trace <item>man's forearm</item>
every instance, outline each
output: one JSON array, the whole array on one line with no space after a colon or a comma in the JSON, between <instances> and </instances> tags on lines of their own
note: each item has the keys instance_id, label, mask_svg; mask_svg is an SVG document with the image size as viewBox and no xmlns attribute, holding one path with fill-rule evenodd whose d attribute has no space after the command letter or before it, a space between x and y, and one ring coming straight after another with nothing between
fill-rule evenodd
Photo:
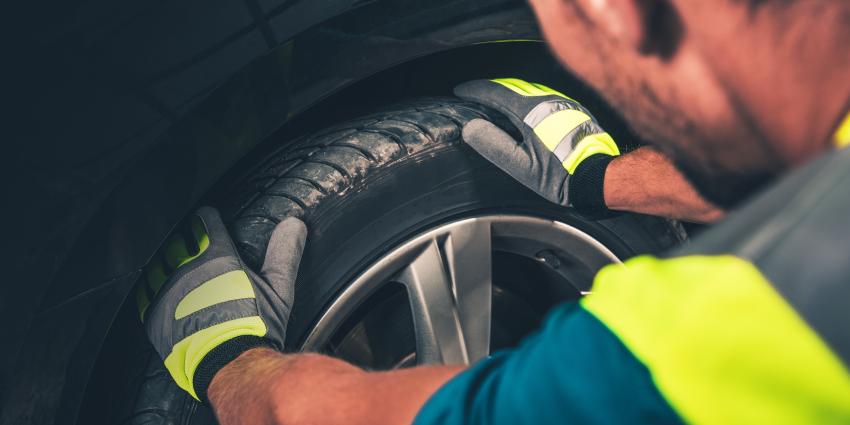
<instances>
[{"instance_id":1,"label":"man's forearm","mask_svg":"<svg viewBox=\"0 0 850 425\"><path fill-rule=\"evenodd\" d=\"M245 353L219 371L211 383L207 394L221 425L240 424L367 424L374 425L409 424L424 403L440 386L464 368L463 366L429 366L383 372L367 372L341 360L317 354L284 354L268 349L254 349Z\"/></svg>"},{"instance_id":2,"label":"man's forearm","mask_svg":"<svg viewBox=\"0 0 850 425\"><path fill-rule=\"evenodd\" d=\"M712 222L723 216L723 212L703 199L666 156L649 147L644 147L615 158L606 169L604 180L604 196L607 207L613 210L628 211L698 222Z\"/></svg>"}]
</instances>

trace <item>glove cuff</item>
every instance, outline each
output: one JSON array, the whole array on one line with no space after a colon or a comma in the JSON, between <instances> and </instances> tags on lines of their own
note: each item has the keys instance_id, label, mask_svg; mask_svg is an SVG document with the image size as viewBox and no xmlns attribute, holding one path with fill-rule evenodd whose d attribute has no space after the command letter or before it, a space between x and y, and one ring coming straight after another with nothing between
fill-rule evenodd
<instances>
[{"instance_id":1,"label":"glove cuff","mask_svg":"<svg viewBox=\"0 0 850 425\"><path fill-rule=\"evenodd\" d=\"M199 399L202 403L208 404L207 390L213 378L217 372L244 352L254 348L263 347L276 348L273 342L266 338L250 335L241 335L228 340L214 348L201 360L196 369L193 378L193 388Z\"/></svg>"},{"instance_id":2,"label":"glove cuff","mask_svg":"<svg viewBox=\"0 0 850 425\"><path fill-rule=\"evenodd\" d=\"M607 218L616 214L607 208L604 198L604 178L607 167L615 157L607 154L594 154L581 162L572 174L570 183L568 197L572 206L579 212L594 218Z\"/></svg>"}]
</instances>

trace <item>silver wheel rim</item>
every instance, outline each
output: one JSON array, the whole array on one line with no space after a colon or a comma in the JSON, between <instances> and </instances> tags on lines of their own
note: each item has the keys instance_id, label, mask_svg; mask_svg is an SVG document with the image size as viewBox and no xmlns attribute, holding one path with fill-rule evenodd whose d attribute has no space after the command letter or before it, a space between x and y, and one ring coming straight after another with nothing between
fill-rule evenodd
<instances>
[{"instance_id":1,"label":"silver wheel rim","mask_svg":"<svg viewBox=\"0 0 850 425\"><path fill-rule=\"evenodd\" d=\"M308 335L302 347L303 351L321 351L341 324L367 299L384 285L392 282L401 284L406 288L416 341L416 361L421 364L468 364L488 355L490 344L493 251L503 251L534 259L560 274L583 294L591 290L589 277L604 265L621 261L607 247L583 231L562 222L524 215L490 215L464 219L444 224L423 233L391 250L360 274L328 307ZM577 280L574 274L579 274L584 277Z\"/></svg>"}]
</instances>

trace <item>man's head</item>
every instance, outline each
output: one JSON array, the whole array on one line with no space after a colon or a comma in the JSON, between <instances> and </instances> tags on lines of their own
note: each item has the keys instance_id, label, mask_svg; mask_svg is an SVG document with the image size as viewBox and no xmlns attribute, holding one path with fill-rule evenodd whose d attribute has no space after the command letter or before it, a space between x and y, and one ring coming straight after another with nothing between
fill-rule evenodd
<instances>
[{"instance_id":1,"label":"man's head","mask_svg":"<svg viewBox=\"0 0 850 425\"><path fill-rule=\"evenodd\" d=\"M850 2L819 0L531 0L545 34L557 56L569 68L601 92L614 107L619 109L639 133L669 154L703 194L711 201L727 207L786 169L804 162L828 147L829 134L848 105L850 85L850 56L847 52L850 18Z\"/></svg>"}]
</instances>

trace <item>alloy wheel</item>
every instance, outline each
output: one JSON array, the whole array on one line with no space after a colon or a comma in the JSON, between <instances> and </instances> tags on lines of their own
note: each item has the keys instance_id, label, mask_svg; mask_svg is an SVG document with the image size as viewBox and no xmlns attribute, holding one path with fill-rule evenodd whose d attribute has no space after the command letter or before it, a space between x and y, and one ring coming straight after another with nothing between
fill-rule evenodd
<instances>
[{"instance_id":1,"label":"alloy wheel","mask_svg":"<svg viewBox=\"0 0 850 425\"><path fill-rule=\"evenodd\" d=\"M586 233L560 221L524 215L488 215L463 219L438 226L415 237L392 250L368 267L331 304L317 322L303 344L302 350L327 352L365 367L381 369L423 364L468 364L486 356L493 350L514 345L539 324L546 310L560 302L577 299L590 290L593 275L603 266L621 261L608 248Z\"/></svg>"}]
</instances>

